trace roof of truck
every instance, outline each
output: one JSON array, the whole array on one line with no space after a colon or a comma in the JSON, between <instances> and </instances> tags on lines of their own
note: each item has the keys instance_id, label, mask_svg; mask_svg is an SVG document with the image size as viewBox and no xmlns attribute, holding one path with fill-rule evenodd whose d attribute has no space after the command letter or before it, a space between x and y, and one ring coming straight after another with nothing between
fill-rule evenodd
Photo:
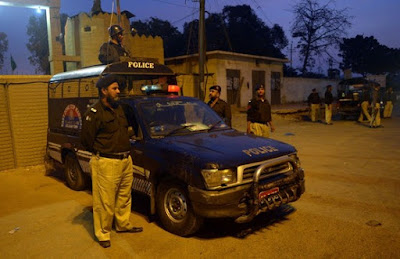
<instances>
[{"instance_id":1,"label":"roof of truck","mask_svg":"<svg viewBox=\"0 0 400 259\"><path fill-rule=\"evenodd\" d=\"M76 70L55 74L50 80L50 82L58 82L66 80L85 78L89 77L93 77L108 74L133 75L147 77L170 76L174 75L172 70L166 66L158 63L146 60L135 60L133 61L126 61L113 63L106 65L97 65Z\"/></svg>"}]
</instances>

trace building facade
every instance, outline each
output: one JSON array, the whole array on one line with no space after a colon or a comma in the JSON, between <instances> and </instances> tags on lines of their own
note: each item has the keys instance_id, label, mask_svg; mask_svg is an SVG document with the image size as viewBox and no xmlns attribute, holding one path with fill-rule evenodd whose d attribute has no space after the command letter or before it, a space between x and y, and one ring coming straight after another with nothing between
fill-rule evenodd
<instances>
[{"instance_id":1,"label":"building facade","mask_svg":"<svg viewBox=\"0 0 400 259\"><path fill-rule=\"evenodd\" d=\"M220 85L222 89L221 98L225 100L230 104L240 107L245 107L250 99L253 97L255 87L260 84L264 85L266 90L266 98L273 104L277 104L281 103L281 84L283 77L283 64L289 60L283 59L245 54L223 51L208 51L206 55L204 89L201 89L205 94L207 102L209 87L213 85ZM199 96L196 92L196 87L199 83L199 72L198 54L167 58L165 60L165 64L171 68L178 76L178 84L183 87L183 91L184 95L193 96Z\"/></svg>"}]
</instances>

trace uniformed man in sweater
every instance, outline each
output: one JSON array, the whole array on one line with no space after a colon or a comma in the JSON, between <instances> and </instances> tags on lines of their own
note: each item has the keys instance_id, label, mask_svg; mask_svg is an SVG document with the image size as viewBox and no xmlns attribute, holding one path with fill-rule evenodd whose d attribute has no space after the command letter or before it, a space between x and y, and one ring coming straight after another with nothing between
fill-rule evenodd
<instances>
[{"instance_id":1,"label":"uniformed man in sweater","mask_svg":"<svg viewBox=\"0 0 400 259\"><path fill-rule=\"evenodd\" d=\"M121 61L125 61L130 59L130 56L127 50L123 47L122 42L124 36L123 33L123 29L121 26L117 25L113 25L108 28L109 34L111 39L100 47L99 54L98 58L102 64L107 64Z\"/></svg>"},{"instance_id":2,"label":"uniformed man in sweater","mask_svg":"<svg viewBox=\"0 0 400 259\"><path fill-rule=\"evenodd\" d=\"M376 128L381 127L380 108L380 85L376 83L375 83L372 88L371 99L371 103L372 113L370 125L371 128Z\"/></svg>"},{"instance_id":3,"label":"uniformed man in sweater","mask_svg":"<svg viewBox=\"0 0 400 259\"><path fill-rule=\"evenodd\" d=\"M224 100L220 99L221 89L222 88L218 85L214 85L209 88L210 93L209 94L210 99L208 103L208 104L224 121L227 125L231 127L231 119L232 117L231 112L230 105L225 102Z\"/></svg>"},{"instance_id":4,"label":"uniformed man in sweater","mask_svg":"<svg viewBox=\"0 0 400 259\"><path fill-rule=\"evenodd\" d=\"M99 99L85 114L81 134L81 142L87 151L93 152L90 161L90 165L92 180L93 213L94 229L94 233L102 247L106 248L111 245L110 238L113 221L117 232L142 232L142 227L133 227L130 222L131 206L131 193L133 178L133 169L132 160L130 156L130 137L128 131L128 122L121 106L118 102L120 90L117 75L110 74L99 79L96 85L99 90Z\"/></svg>"},{"instance_id":5,"label":"uniformed man in sweater","mask_svg":"<svg viewBox=\"0 0 400 259\"><path fill-rule=\"evenodd\" d=\"M267 99L265 99L265 90L263 85L260 85L255 88L256 92L256 97L249 101L247 112L247 133L268 138L269 136L269 131L274 132L275 128L272 122L271 107Z\"/></svg>"},{"instance_id":6,"label":"uniformed man in sweater","mask_svg":"<svg viewBox=\"0 0 400 259\"><path fill-rule=\"evenodd\" d=\"M325 121L327 125L332 125L331 118L332 120L332 105L333 99L332 90L332 86L330 85L328 85L325 94Z\"/></svg>"},{"instance_id":7,"label":"uniformed man in sweater","mask_svg":"<svg viewBox=\"0 0 400 259\"><path fill-rule=\"evenodd\" d=\"M395 99L395 95L394 95L392 87L388 87L385 93L385 104L383 116L385 118L391 118L393 109L393 104Z\"/></svg>"},{"instance_id":8,"label":"uniformed man in sweater","mask_svg":"<svg viewBox=\"0 0 400 259\"><path fill-rule=\"evenodd\" d=\"M364 117L366 118L369 123L371 120L371 116L368 110L370 98L370 93L368 89L367 88L363 88L362 92L360 108L361 108L360 113L360 115L358 119L358 122L364 122Z\"/></svg>"},{"instance_id":9,"label":"uniformed man in sweater","mask_svg":"<svg viewBox=\"0 0 400 259\"><path fill-rule=\"evenodd\" d=\"M310 107L311 113L311 120L312 122L316 122L318 118L319 121L320 105L321 101L318 93L316 90L316 88L314 88L308 97L308 103Z\"/></svg>"}]
</instances>

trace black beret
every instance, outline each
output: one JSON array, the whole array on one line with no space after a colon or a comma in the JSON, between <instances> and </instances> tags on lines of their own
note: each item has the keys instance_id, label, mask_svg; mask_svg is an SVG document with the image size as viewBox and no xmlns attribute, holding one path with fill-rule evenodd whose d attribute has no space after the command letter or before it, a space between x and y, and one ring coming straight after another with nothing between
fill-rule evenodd
<instances>
[{"instance_id":1,"label":"black beret","mask_svg":"<svg viewBox=\"0 0 400 259\"><path fill-rule=\"evenodd\" d=\"M263 85L258 85L255 87L255 91L257 91L261 88L265 89Z\"/></svg>"},{"instance_id":2,"label":"black beret","mask_svg":"<svg viewBox=\"0 0 400 259\"><path fill-rule=\"evenodd\" d=\"M116 82L120 85L122 81L120 77L120 76L113 74L106 74L108 75L102 76L100 77L96 84L96 87L99 88L106 88L113 83Z\"/></svg>"},{"instance_id":3,"label":"black beret","mask_svg":"<svg viewBox=\"0 0 400 259\"><path fill-rule=\"evenodd\" d=\"M221 87L218 85L214 85L210 87L209 90L215 90L219 92L220 94L221 92Z\"/></svg>"}]
</instances>

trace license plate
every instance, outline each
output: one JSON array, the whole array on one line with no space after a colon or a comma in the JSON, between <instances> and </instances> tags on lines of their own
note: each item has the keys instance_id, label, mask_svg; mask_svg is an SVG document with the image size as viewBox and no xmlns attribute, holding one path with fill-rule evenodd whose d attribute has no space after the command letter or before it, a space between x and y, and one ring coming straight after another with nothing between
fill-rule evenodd
<instances>
[{"instance_id":1,"label":"license plate","mask_svg":"<svg viewBox=\"0 0 400 259\"><path fill-rule=\"evenodd\" d=\"M279 193L279 187L277 187L264 191L260 192L259 195L259 200L261 200L268 197L269 196Z\"/></svg>"}]
</instances>

